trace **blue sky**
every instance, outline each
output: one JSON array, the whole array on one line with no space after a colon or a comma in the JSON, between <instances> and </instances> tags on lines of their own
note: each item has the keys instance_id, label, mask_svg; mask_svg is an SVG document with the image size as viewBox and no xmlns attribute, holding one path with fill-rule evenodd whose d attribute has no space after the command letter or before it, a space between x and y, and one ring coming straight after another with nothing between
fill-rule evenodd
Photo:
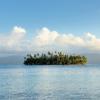
<instances>
[{"instance_id":1,"label":"blue sky","mask_svg":"<svg viewBox=\"0 0 100 100\"><path fill-rule=\"evenodd\" d=\"M24 27L28 30L30 34L35 30L42 27L47 27L51 29L56 30L60 32L66 32L75 34L79 34L79 35L85 32L91 32L95 34L100 37L99 32L100 34L100 28L99 30L100 22L100 0L0 0L0 33L5 33L9 31L15 25Z\"/></svg>"},{"instance_id":2,"label":"blue sky","mask_svg":"<svg viewBox=\"0 0 100 100\"><path fill-rule=\"evenodd\" d=\"M58 48L60 46L57 44L61 44L60 48L69 48L73 51L75 50L76 50L76 46L78 46L79 50L86 49L82 51L89 51L87 50L94 51L98 51L99 53L100 49L99 47L100 45L100 0L0 0L0 52L2 52L6 50L6 52L8 51L12 52L14 48L19 51L23 48L27 48L28 50L31 48L37 47L38 44L39 48L37 49L44 48L49 48L54 46ZM75 48L72 50L72 46L73 47ZM28 46L31 45L30 47Z\"/></svg>"}]
</instances>

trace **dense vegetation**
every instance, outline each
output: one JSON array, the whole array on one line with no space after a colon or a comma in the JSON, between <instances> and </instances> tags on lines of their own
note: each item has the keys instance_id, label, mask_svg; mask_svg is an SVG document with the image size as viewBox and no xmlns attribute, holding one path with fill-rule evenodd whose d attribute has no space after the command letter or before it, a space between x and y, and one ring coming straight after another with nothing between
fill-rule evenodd
<instances>
[{"instance_id":1,"label":"dense vegetation","mask_svg":"<svg viewBox=\"0 0 100 100\"><path fill-rule=\"evenodd\" d=\"M67 55L61 52L57 52L53 53L49 52L47 54L41 53L43 54L36 53L38 54L34 54L33 56L30 54L27 55L27 57L25 57L24 62L25 65L35 65L33 64L40 65L62 65L77 64L86 64L87 62L87 58L85 56L75 55Z\"/></svg>"}]
</instances>

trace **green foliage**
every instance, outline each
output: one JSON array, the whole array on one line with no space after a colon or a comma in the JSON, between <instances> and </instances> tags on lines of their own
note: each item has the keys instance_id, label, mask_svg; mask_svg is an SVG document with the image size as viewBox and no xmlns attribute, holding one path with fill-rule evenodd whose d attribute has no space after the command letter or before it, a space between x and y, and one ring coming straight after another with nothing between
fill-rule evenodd
<instances>
[{"instance_id":1,"label":"green foliage","mask_svg":"<svg viewBox=\"0 0 100 100\"><path fill-rule=\"evenodd\" d=\"M31 54L26 55L28 56L23 58L26 60L24 60L24 64L27 65L62 65L77 64L86 64L87 62L87 58L85 56L75 55L67 55L61 52L56 52L55 50L55 53L49 52L46 54L42 53L42 54L37 53L36 55L35 53L33 57Z\"/></svg>"}]
</instances>

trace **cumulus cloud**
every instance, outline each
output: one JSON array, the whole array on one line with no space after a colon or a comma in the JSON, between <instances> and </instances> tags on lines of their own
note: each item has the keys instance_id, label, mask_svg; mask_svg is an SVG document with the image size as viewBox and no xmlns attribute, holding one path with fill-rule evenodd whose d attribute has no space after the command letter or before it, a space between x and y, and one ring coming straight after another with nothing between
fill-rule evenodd
<instances>
[{"instance_id":1,"label":"cumulus cloud","mask_svg":"<svg viewBox=\"0 0 100 100\"><path fill-rule=\"evenodd\" d=\"M12 31L7 35L9 36L1 36L0 39L0 49L11 50L20 50L21 49L20 46L20 44L21 46L24 39L26 32L27 31L23 28L15 26Z\"/></svg>"},{"instance_id":2,"label":"cumulus cloud","mask_svg":"<svg viewBox=\"0 0 100 100\"><path fill-rule=\"evenodd\" d=\"M38 46L43 46L45 49L45 46L50 46L48 45L54 46L52 45L56 46L55 45L59 47L68 47L65 49L70 49L70 48L74 50L77 48L79 49L83 48L81 49L85 48L84 49L83 51L88 50L92 51L90 50L99 51L100 49L100 39L96 37L96 36L91 33L88 33L90 32L84 34L81 36L76 36L72 34L59 33L55 31L51 31L47 28L42 28L38 33L36 37L34 39L35 44Z\"/></svg>"},{"instance_id":3,"label":"cumulus cloud","mask_svg":"<svg viewBox=\"0 0 100 100\"><path fill-rule=\"evenodd\" d=\"M36 45L41 46L50 45L54 43L59 34L55 31L51 31L47 28L45 27L40 30L35 38L35 41Z\"/></svg>"},{"instance_id":4,"label":"cumulus cloud","mask_svg":"<svg viewBox=\"0 0 100 100\"><path fill-rule=\"evenodd\" d=\"M90 33L86 33L84 41L87 49L88 48L91 50L95 50L100 51L100 39L98 38L94 35Z\"/></svg>"},{"instance_id":5,"label":"cumulus cloud","mask_svg":"<svg viewBox=\"0 0 100 100\"><path fill-rule=\"evenodd\" d=\"M67 50L76 51L80 50L84 52L85 51L100 51L100 39L96 37L96 36L91 33L86 33L81 36L76 36L72 34L64 33L60 33L56 31L52 31L45 27L40 29L37 33L36 36L35 36L29 39L25 37L27 37L27 36L26 32L27 33L25 29L21 27L15 26L9 34L8 36L0 36L0 50L7 50L9 51L14 50L19 51L23 51L28 50L26 51L34 50L35 47L35 50L48 50L52 48L55 48L55 50L62 49Z\"/></svg>"}]
</instances>

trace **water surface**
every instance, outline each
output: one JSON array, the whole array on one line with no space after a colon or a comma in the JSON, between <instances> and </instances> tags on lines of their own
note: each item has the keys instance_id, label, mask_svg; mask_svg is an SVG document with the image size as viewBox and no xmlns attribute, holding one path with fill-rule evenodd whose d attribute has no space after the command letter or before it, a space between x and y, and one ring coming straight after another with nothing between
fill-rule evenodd
<instances>
[{"instance_id":1,"label":"water surface","mask_svg":"<svg viewBox=\"0 0 100 100\"><path fill-rule=\"evenodd\" d=\"M100 67L99 65L95 65L73 66L43 66L45 65L37 66L33 66L15 65L0 65L0 100L100 100Z\"/></svg>"}]
</instances>

